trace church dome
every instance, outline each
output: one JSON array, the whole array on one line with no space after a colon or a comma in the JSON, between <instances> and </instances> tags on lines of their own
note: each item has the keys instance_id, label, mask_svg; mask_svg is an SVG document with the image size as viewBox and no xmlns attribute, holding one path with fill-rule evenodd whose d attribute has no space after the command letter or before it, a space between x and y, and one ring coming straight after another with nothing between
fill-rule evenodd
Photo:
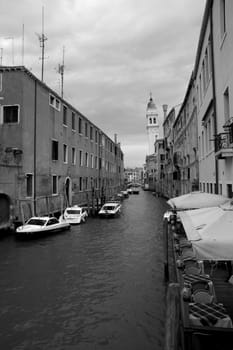
<instances>
[{"instance_id":1,"label":"church dome","mask_svg":"<svg viewBox=\"0 0 233 350\"><path fill-rule=\"evenodd\" d=\"M152 96L150 96L150 99L147 105L147 109L156 109L156 106L153 100Z\"/></svg>"}]
</instances>

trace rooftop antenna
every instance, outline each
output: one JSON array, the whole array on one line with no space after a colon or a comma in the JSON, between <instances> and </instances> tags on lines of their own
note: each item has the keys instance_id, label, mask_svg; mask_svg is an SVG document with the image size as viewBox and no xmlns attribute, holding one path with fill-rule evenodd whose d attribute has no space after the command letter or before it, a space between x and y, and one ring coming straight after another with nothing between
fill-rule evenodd
<instances>
[{"instance_id":1,"label":"rooftop antenna","mask_svg":"<svg viewBox=\"0 0 233 350\"><path fill-rule=\"evenodd\" d=\"M58 72L61 76L61 96L63 99L63 95L64 81L64 67L65 69L64 60L65 48L63 45L63 53L62 60L62 64L59 64L58 67Z\"/></svg>"},{"instance_id":2,"label":"rooftop antenna","mask_svg":"<svg viewBox=\"0 0 233 350\"><path fill-rule=\"evenodd\" d=\"M40 59L42 60L41 77L42 82L43 82L44 74L44 58L45 60L44 53L44 49L45 45L44 44L47 39L47 38L44 33L44 5L42 8L42 33L41 35L37 33L35 34L38 36L40 44L40 46L42 49L42 55Z\"/></svg>"}]
</instances>

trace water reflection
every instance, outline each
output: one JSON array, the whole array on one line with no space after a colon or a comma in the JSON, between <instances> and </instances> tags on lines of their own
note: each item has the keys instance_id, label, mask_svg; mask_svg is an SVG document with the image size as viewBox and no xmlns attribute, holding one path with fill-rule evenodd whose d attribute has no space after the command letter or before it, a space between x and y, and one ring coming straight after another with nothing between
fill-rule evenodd
<instances>
[{"instance_id":1,"label":"water reflection","mask_svg":"<svg viewBox=\"0 0 233 350\"><path fill-rule=\"evenodd\" d=\"M129 349L163 349L164 315L165 310L164 301L163 268L162 217L166 207L165 201L154 197L148 192L142 192L138 195L132 195L123 202L121 217L113 219L88 218L85 224L72 227L71 231L30 242L18 242L10 238L0 242L0 313L1 317L0 340L1 348L5 350L33 349L64 350L76 349L81 350L106 349L110 350Z\"/></svg>"}]
</instances>

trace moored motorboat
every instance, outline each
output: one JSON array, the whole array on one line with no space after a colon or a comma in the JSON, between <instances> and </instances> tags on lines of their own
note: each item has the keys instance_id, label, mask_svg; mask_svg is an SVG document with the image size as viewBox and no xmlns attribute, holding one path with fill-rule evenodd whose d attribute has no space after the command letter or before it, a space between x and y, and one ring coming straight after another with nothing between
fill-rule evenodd
<instances>
[{"instance_id":1,"label":"moored motorboat","mask_svg":"<svg viewBox=\"0 0 233 350\"><path fill-rule=\"evenodd\" d=\"M139 194L139 192L140 192L138 187L133 187L132 190L132 194Z\"/></svg>"},{"instance_id":2,"label":"moored motorboat","mask_svg":"<svg viewBox=\"0 0 233 350\"><path fill-rule=\"evenodd\" d=\"M61 217L58 221L58 219L54 217L42 216L44 217L33 217L28 220L24 225L20 226L16 229L15 236L20 239L27 238L31 238L42 237L69 229L70 229L70 224L63 219Z\"/></svg>"},{"instance_id":3,"label":"moored motorboat","mask_svg":"<svg viewBox=\"0 0 233 350\"><path fill-rule=\"evenodd\" d=\"M122 190L121 192L123 196L123 198L128 198L129 196L129 194L127 190Z\"/></svg>"},{"instance_id":4,"label":"moored motorboat","mask_svg":"<svg viewBox=\"0 0 233 350\"><path fill-rule=\"evenodd\" d=\"M120 214L121 208L121 204L118 202L108 202L104 204L98 213L99 217L106 217L104 218L110 217L114 217Z\"/></svg>"},{"instance_id":5,"label":"moored motorboat","mask_svg":"<svg viewBox=\"0 0 233 350\"><path fill-rule=\"evenodd\" d=\"M74 206L66 208L63 215L65 220L70 224L79 224L85 221L88 215L86 208L82 207L77 206L79 205L74 205Z\"/></svg>"}]
</instances>

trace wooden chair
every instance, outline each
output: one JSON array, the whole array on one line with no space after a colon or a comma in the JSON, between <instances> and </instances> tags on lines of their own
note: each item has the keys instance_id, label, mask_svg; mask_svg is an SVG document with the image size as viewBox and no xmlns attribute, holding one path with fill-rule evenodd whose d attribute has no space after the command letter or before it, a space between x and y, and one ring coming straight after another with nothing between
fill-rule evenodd
<instances>
[{"instance_id":1,"label":"wooden chair","mask_svg":"<svg viewBox=\"0 0 233 350\"><path fill-rule=\"evenodd\" d=\"M193 302L202 303L213 303L215 300L215 296L214 289L212 281L208 281L200 280L201 281L197 281L193 282L191 287L192 299Z\"/></svg>"}]
</instances>

